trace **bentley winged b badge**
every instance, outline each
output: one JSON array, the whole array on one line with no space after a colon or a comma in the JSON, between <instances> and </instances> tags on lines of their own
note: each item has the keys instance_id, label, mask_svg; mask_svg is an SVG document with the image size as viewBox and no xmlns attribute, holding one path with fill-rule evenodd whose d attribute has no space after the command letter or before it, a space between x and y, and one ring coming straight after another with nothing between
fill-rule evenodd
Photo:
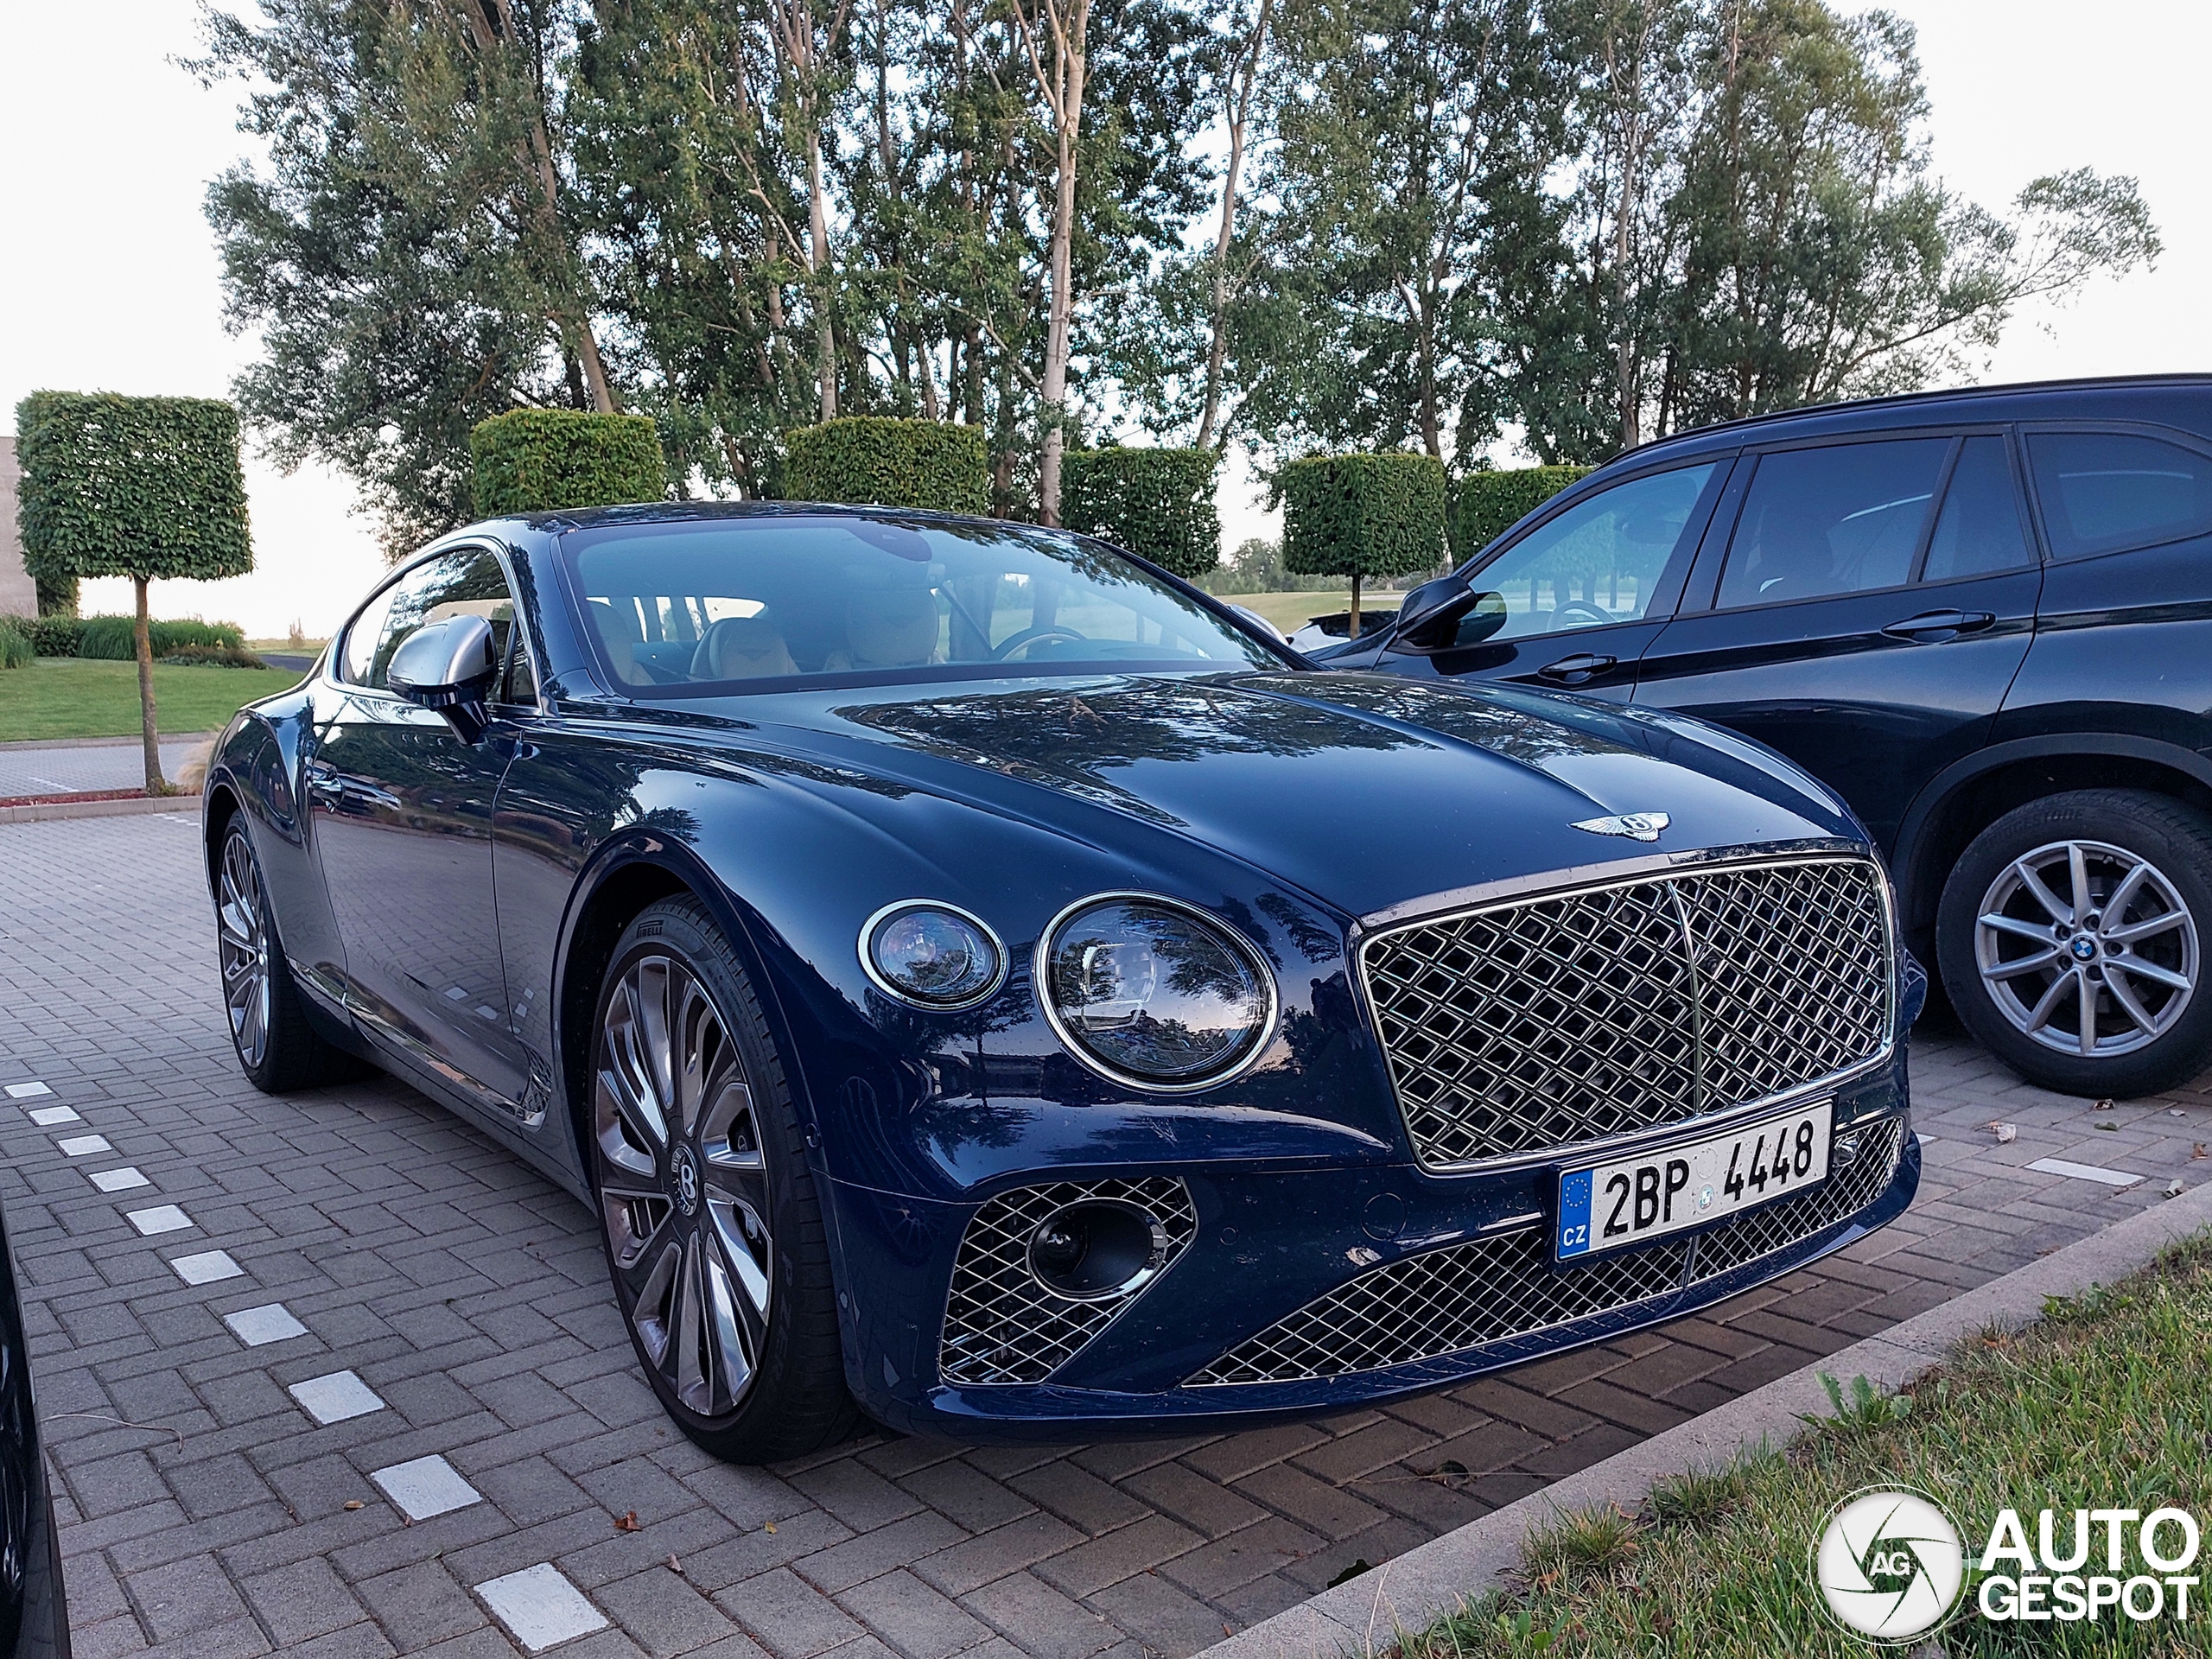
<instances>
[{"instance_id":1,"label":"bentley winged b badge","mask_svg":"<svg viewBox=\"0 0 2212 1659\"><path fill-rule=\"evenodd\" d=\"M1645 842L1655 842L1670 823L1669 815L1664 812L1636 812L1573 822L1572 827L1595 834L1625 837Z\"/></svg>"}]
</instances>

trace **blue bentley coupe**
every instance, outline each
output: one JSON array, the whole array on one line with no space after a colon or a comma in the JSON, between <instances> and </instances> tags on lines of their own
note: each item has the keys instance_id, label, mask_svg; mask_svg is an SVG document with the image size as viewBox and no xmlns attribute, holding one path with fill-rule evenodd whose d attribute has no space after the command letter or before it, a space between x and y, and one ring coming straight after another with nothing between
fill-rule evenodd
<instances>
[{"instance_id":1,"label":"blue bentley coupe","mask_svg":"<svg viewBox=\"0 0 2212 1659\"><path fill-rule=\"evenodd\" d=\"M1211 1430L1414 1393L1694 1310L1796 1268L1897 1216L1917 1185L1903 1048L1924 982L1899 946L1888 880L1862 829L1832 792L1764 748L1693 720L1521 689L1317 671L1245 617L1137 558L1060 531L876 508L667 505L531 516L459 531L405 564L358 609L302 685L241 711L208 769L204 819L225 1001L241 1066L270 1091L326 1083L370 1060L448 1105L592 1205L644 1374L687 1435L734 1460L789 1458L848 1433L855 1418L979 1440Z\"/></svg>"}]
</instances>

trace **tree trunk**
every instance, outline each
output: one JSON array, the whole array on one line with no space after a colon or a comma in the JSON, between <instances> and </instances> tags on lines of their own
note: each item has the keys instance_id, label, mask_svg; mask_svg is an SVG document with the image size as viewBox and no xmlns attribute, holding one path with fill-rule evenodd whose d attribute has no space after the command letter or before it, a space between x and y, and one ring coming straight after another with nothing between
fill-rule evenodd
<instances>
[{"instance_id":1,"label":"tree trunk","mask_svg":"<svg viewBox=\"0 0 2212 1659\"><path fill-rule=\"evenodd\" d=\"M1059 0L1044 0L1039 16L1052 30L1051 67L1048 73L1033 34L1024 18L1032 67L1056 123L1056 188L1050 257L1050 292L1046 362L1039 390L1046 426L1039 479L1039 520L1046 525L1059 525L1065 393L1071 350L1072 299L1071 249L1076 207L1077 151L1087 68L1087 25L1090 0L1069 0L1064 13Z\"/></svg>"},{"instance_id":2,"label":"tree trunk","mask_svg":"<svg viewBox=\"0 0 2212 1659\"><path fill-rule=\"evenodd\" d=\"M821 419L825 423L836 417L837 410L836 383L836 340L827 284L829 240L819 125L810 114L808 143L810 250L817 315L817 370Z\"/></svg>"},{"instance_id":3,"label":"tree trunk","mask_svg":"<svg viewBox=\"0 0 2212 1659\"><path fill-rule=\"evenodd\" d=\"M1357 573L1351 577L1348 639L1357 639L1360 634L1362 578Z\"/></svg>"},{"instance_id":4,"label":"tree trunk","mask_svg":"<svg viewBox=\"0 0 2212 1659\"><path fill-rule=\"evenodd\" d=\"M142 711L142 728L145 788L149 795L165 796L174 792L162 772L155 690L153 686L148 580L142 576L134 578L136 594L135 646Z\"/></svg>"},{"instance_id":5,"label":"tree trunk","mask_svg":"<svg viewBox=\"0 0 2212 1659\"><path fill-rule=\"evenodd\" d=\"M1233 238L1246 128L1273 0L1260 0L1247 56L1240 60L1230 124L1230 151L1224 172L1223 200L1214 251L1210 341L1203 411L1195 445L1202 449L1210 446L1218 414L1225 353L1225 313L1229 296L1228 257Z\"/></svg>"}]
</instances>

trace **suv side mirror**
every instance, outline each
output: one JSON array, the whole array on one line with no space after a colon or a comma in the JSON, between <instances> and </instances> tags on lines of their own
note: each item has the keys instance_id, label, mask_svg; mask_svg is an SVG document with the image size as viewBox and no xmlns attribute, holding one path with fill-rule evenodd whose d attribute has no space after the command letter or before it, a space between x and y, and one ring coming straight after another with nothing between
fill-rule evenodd
<instances>
[{"instance_id":1,"label":"suv side mirror","mask_svg":"<svg viewBox=\"0 0 2212 1659\"><path fill-rule=\"evenodd\" d=\"M1392 645L1415 650L1440 650L1454 645L1465 645L1480 643L1503 627L1509 613L1502 594L1476 589L1465 577L1455 573L1411 589L1402 607Z\"/></svg>"},{"instance_id":2,"label":"suv side mirror","mask_svg":"<svg viewBox=\"0 0 2212 1659\"><path fill-rule=\"evenodd\" d=\"M480 615L454 615L423 627L403 642L391 658L385 675L390 690L416 705L444 713L464 742L473 743L484 728L482 706L499 666L489 624Z\"/></svg>"}]
</instances>

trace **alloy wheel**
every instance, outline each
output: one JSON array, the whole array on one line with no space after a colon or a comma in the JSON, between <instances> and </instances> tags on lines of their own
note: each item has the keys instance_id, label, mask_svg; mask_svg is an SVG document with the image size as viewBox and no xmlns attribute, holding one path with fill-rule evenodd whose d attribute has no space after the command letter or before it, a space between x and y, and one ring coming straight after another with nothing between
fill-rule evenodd
<instances>
[{"instance_id":1,"label":"alloy wheel","mask_svg":"<svg viewBox=\"0 0 2212 1659\"><path fill-rule=\"evenodd\" d=\"M1994 1004L2017 1029L2047 1047L2092 1058L2115 1056L2141 1048L2171 1030L2192 1000L2201 969L2196 924L2174 883L2152 862L2115 844L2068 839L2035 848L2000 870L1983 897L1976 923L1976 962L1983 984Z\"/></svg>"},{"instance_id":2,"label":"alloy wheel","mask_svg":"<svg viewBox=\"0 0 2212 1659\"><path fill-rule=\"evenodd\" d=\"M229 1021L238 1053L249 1070L260 1065L266 1053L270 1036L271 995L268 938L264 922L264 895L258 871L243 834L233 833L226 839L219 881L218 914L219 963Z\"/></svg>"},{"instance_id":3,"label":"alloy wheel","mask_svg":"<svg viewBox=\"0 0 2212 1659\"><path fill-rule=\"evenodd\" d=\"M607 1001L594 1057L594 1133L599 1153L601 1205L612 1260L641 1350L679 1403L703 1418L726 1416L746 1398L763 1363L772 1286L767 1172L753 1094L726 1022L696 976L674 957L652 953L632 961Z\"/></svg>"}]
</instances>

